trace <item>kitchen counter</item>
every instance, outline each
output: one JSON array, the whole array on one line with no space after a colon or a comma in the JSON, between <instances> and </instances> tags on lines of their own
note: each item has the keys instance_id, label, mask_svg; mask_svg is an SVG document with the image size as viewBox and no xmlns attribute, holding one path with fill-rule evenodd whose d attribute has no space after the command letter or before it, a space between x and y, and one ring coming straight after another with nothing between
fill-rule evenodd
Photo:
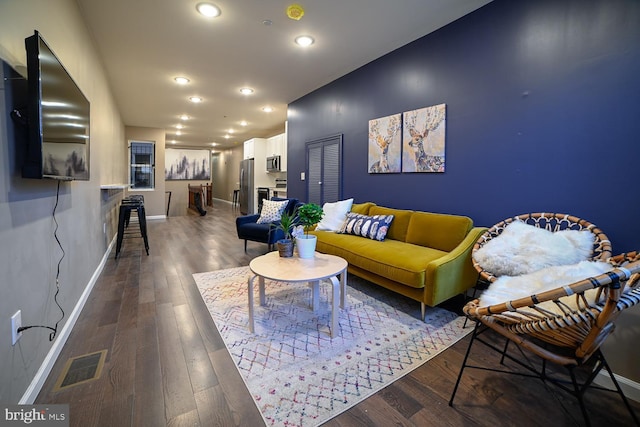
<instances>
[{"instance_id":1,"label":"kitchen counter","mask_svg":"<svg viewBox=\"0 0 640 427\"><path fill-rule=\"evenodd\" d=\"M270 187L270 189L271 193L275 196L282 197L286 197L287 193L287 189L286 187L284 188Z\"/></svg>"}]
</instances>

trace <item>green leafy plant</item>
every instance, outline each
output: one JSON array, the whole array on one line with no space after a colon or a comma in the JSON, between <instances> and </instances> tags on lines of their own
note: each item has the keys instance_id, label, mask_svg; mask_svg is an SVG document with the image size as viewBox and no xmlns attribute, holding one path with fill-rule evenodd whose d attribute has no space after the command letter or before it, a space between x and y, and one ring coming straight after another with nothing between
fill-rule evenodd
<instances>
[{"instance_id":1,"label":"green leafy plant","mask_svg":"<svg viewBox=\"0 0 640 427\"><path fill-rule=\"evenodd\" d=\"M280 222L275 225L275 229L281 229L284 233L284 240L292 240L292 232L295 226L297 225L298 221L297 215L288 213L286 211L281 214Z\"/></svg>"},{"instance_id":2,"label":"green leafy plant","mask_svg":"<svg viewBox=\"0 0 640 427\"><path fill-rule=\"evenodd\" d=\"M318 205L314 203L306 203L298 208L297 215L298 219L298 223L303 226L306 234L308 235L308 231L314 226L319 223L323 216L323 212L322 208Z\"/></svg>"}]
</instances>

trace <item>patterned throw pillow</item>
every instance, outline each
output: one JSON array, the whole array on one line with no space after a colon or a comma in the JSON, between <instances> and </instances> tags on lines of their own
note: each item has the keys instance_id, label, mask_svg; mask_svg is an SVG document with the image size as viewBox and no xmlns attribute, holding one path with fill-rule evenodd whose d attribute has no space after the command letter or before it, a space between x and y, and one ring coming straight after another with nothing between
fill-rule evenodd
<instances>
[{"instance_id":1,"label":"patterned throw pillow","mask_svg":"<svg viewBox=\"0 0 640 427\"><path fill-rule=\"evenodd\" d=\"M260 216L257 221L258 224L271 223L269 222L279 221L283 212L288 204L288 200L281 201L267 200L263 200L263 204Z\"/></svg>"},{"instance_id":2,"label":"patterned throw pillow","mask_svg":"<svg viewBox=\"0 0 640 427\"><path fill-rule=\"evenodd\" d=\"M373 240L383 241L387 233L393 219L395 215L379 215L369 216L361 214L357 214L349 212L343 225L339 232L343 234L350 234L369 238Z\"/></svg>"}]
</instances>

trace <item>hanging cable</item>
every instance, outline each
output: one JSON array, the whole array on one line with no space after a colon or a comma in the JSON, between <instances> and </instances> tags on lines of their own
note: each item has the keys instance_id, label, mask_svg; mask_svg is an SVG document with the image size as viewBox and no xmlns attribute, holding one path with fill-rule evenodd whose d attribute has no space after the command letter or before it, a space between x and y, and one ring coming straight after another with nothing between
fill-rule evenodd
<instances>
[{"instance_id":1,"label":"hanging cable","mask_svg":"<svg viewBox=\"0 0 640 427\"><path fill-rule=\"evenodd\" d=\"M56 286L56 291L54 295L54 300L56 304L61 312L61 318L56 322L54 327L39 325L26 326L18 328L18 333L31 328L44 328L52 330L49 336L49 340L53 341L56 336L59 322L63 320L65 316L65 313L61 305L58 300L58 296L60 291L60 282L59 284L60 268L61 264L66 254L62 245L57 235L57 233L59 226L55 216L59 201L60 187L60 179L57 184L56 200L52 214L53 220L55 224L54 237L62 253L62 254L57 264L56 279L55 278Z\"/></svg>"}]
</instances>

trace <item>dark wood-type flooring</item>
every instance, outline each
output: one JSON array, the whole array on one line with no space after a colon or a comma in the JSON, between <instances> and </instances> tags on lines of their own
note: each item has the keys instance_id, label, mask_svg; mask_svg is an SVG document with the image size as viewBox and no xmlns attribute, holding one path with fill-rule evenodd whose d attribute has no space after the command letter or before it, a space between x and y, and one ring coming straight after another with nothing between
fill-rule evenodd
<instances>
[{"instance_id":1,"label":"dark wood-type flooring","mask_svg":"<svg viewBox=\"0 0 640 427\"><path fill-rule=\"evenodd\" d=\"M227 203L216 201L204 217L194 214L147 222L151 255L146 256L140 239L126 239L118 260L114 259L114 249L49 377L35 403L69 403L71 426L261 426L264 422L233 363L196 287L191 274L246 265L252 258L266 252L266 245L249 242L247 254L235 233L235 218L239 213ZM468 336L411 373L325 424L329 426L513 426L566 426L583 425L582 417L574 397L539 380L477 370L466 370L453 407L448 407L448 401L469 341ZM105 366L99 379L55 392L54 386L67 359L103 349L108 350ZM631 420L617 394L589 390L586 395L593 424L602 426L631 425ZM472 351L472 362L480 364L498 359L478 344ZM640 404L632 402L636 412L640 415ZM462 299L453 303L459 309Z\"/></svg>"}]
</instances>

